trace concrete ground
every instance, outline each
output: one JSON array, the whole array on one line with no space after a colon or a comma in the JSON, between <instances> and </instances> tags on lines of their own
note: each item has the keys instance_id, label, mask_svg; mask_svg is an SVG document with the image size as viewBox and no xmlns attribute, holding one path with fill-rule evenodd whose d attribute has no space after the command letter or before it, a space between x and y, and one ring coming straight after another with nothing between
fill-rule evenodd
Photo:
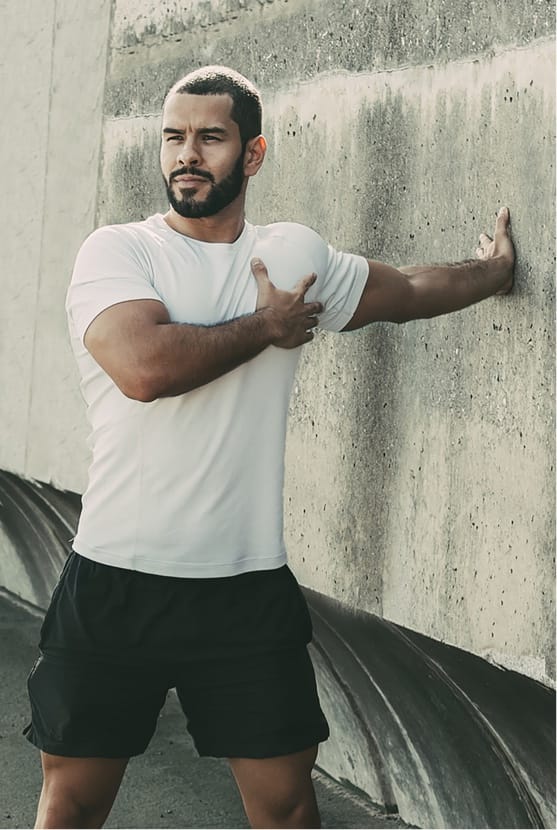
<instances>
[{"instance_id":1,"label":"concrete ground","mask_svg":"<svg viewBox=\"0 0 557 830\"><path fill-rule=\"evenodd\" d=\"M200 759L196 754L175 696L170 695L161 715L156 733L145 755L132 759L106 828L244 828L248 825L238 793L225 761L217 759ZM39 754L21 734L29 716L26 688L26 677L35 659L40 617L0 593L0 660L1 672L0 697L0 828L27 828L33 826L36 804L41 784ZM397 817L387 817L365 798L344 788L318 771L314 779L324 828L395 828L408 826Z\"/></svg>"}]
</instances>

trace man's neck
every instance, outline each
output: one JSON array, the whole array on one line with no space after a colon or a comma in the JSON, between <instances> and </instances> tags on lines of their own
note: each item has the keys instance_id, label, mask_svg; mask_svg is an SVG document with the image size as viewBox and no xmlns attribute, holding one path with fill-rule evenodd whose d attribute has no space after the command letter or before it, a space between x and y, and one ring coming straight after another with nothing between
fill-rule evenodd
<instances>
[{"instance_id":1,"label":"man's neck","mask_svg":"<svg viewBox=\"0 0 557 830\"><path fill-rule=\"evenodd\" d=\"M166 223L174 230L184 235L200 241L218 243L231 243L237 240L243 231L245 220L243 205L241 209L229 210L229 206L213 216L195 219L183 217L172 208L163 216Z\"/></svg>"}]
</instances>

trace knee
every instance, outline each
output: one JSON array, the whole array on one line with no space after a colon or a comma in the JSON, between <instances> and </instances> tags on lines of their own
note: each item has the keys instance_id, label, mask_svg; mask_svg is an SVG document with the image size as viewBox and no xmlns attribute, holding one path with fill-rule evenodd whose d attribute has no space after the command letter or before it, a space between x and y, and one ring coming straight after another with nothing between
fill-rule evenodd
<instances>
[{"instance_id":1,"label":"knee","mask_svg":"<svg viewBox=\"0 0 557 830\"><path fill-rule=\"evenodd\" d=\"M97 828L102 826L110 811L127 764L127 759L85 758L76 758L50 755L42 752L43 772L43 785L37 815L36 828Z\"/></svg>"},{"instance_id":2,"label":"knee","mask_svg":"<svg viewBox=\"0 0 557 830\"><path fill-rule=\"evenodd\" d=\"M275 826L287 828L320 828L321 826L316 804L313 800L307 800L286 806L284 810L277 816L279 823Z\"/></svg>"},{"instance_id":3,"label":"knee","mask_svg":"<svg viewBox=\"0 0 557 830\"><path fill-rule=\"evenodd\" d=\"M70 789L62 787L43 786L38 808L35 828L79 828L101 828L108 813L105 805L88 805L81 802Z\"/></svg>"},{"instance_id":4,"label":"knee","mask_svg":"<svg viewBox=\"0 0 557 830\"><path fill-rule=\"evenodd\" d=\"M260 759L246 759L238 758L230 759L231 767L240 791L249 821L252 828L320 828L319 815L311 775L311 770L315 759L317 748L312 747L307 750L289 755Z\"/></svg>"},{"instance_id":5,"label":"knee","mask_svg":"<svg viewBox=\"0 0 557 830\"><path fill-rule=\"evenodd\" d=\"M301 796L288 795L282 798L264 799L259 806L257 821L251 826L271 828L321 828L319 814L313 790Z\"/></svg>"}]
</instances>

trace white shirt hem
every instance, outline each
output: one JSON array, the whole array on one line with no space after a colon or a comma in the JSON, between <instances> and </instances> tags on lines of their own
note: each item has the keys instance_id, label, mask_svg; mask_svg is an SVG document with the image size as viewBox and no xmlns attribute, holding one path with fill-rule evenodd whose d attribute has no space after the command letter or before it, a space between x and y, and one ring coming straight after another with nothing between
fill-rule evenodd
<instances>
[{"instance_id":1,"label":"white shirt hem","mask_svg":"<svg viewBox=\"0 0 557 830\"><path fill-rule=\"evenodd\" d=\"M254 571L275 569L287 564L286 550L272 557L252 557L237 559L227 562L204 562L172 561L155 559L151 557L133 556L119 557L97 549L92 549L80 543L74 546L75 552L86 558L99 563L115 567L157 575L184 578L211 578L228 577Z\"/></svg>"}]
</instances>

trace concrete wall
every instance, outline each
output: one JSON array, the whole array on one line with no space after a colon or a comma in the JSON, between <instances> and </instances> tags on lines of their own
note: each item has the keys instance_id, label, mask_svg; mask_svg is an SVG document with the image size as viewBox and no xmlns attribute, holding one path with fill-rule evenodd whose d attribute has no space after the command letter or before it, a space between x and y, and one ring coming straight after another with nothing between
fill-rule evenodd
<instances>
[{"instance_id":1,"label":"concrete wall","mask_svg":"<svg viewBox=\"0 0 557 830\"><path fill-rule=\"evenodd\" d=\"M378 325L352 335L322 335L305 352L293 400L287 459L286 519L291 563L302 582L337 599L548 682L554 674L553 601L553 470L554 82L553 3L531 0L527 12L519 2L335 2L327 0L208 0L187 3L142 0L89 0L80 4L28 1L8 10L2 30L4 69L13 81L1 85L0 100L12 130L3 130L1 160L8 196L1 208L7 301L0 309L1 444L0 468L79 492L86 485L86 425L65 330L62 302L79 241L97 224L136 219L165 207L158 163L159 111L167 87L192 67L213 61L233 66L257 82L264 96L269 157L249 196L249 219L260 222L290 219L308 223L336 246L395 264L455 260L473 256L479 232L491 229L498 205L510 204L518 255L517 288L511 297L495 298L452 316L403 326Z\"/></svg>"},{"instance_id":2,"label":"concrete wall","mask_svg":"<svg viewBox=\"0 0 557 830\"><path fill-rule=\"evenodd\" d=\"M64 302L73 260L84 236L94 228L102 126L102 111L110 14L110 0L84 0L77 5L69 0L24 0L7 4L2 16L1 51L4 60L0 104L4 117L1 159L5 198L0 208L2 235L2 282L5 294L0 309L0 421L2 429L0 468L78 491L85 482L88 457L85 443L87 432L77 374L66 333Z\"/></svg>"}]
</instances>

